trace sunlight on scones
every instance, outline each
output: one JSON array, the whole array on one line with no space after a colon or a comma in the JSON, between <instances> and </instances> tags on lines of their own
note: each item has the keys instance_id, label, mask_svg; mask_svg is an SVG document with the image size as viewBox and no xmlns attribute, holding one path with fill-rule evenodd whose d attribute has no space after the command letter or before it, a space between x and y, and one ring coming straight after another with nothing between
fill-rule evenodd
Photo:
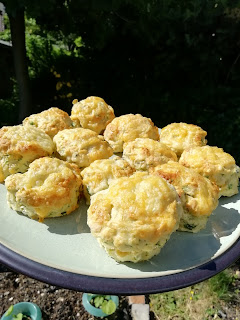
<instances>
[{"instance_id":1,"label":"sunlight on scones","mask_svg":"<svg viewBox=\"0 0 240 320\"><path fill-rule=\"evenodd\" d=\"M71 112L71 118L73 122L76 127L81 127L93 130L94 131L99 134L103 132L108 124L115 118L114 112L113 108L109 105L100 97L90 96L85 99L78 102L77 99L73 100L73 106Z\"/></svg>"},{"instance_id":2,"label":"sunlight on scones","mask_svg":"<svg viewBox=\"0 0 240 320\"><path fill-rule=\"evenodd\" d=\"M54 150L54 145L51 139L47 134L40 130L34 127L28 126L16 125L18 126L5 126L0 129L0 182L3 182L7 176L20 172L26 172L31 162L36 159L44 156L48 156L52 154Z\"/></svg>"},{"instance_id":3,"label":"sunlight on scones","mask_svg":"<svg viewBox=\"0 0 240 320\"><path fill-rule=\"evenodd\" d=\"M104 132L104 136L105 140L109 142L109 143L113 149L114 153L123 152L123 143L134 140L137 138L149 138L155 140L159 140L159 135L158 128L154 124L150 118L146 118L139 114L127 114L114 118L111 123L107 125L106 129Z\"/></svg>"},{"instance_id":4,"label":"sunlight on scones","mask_svg":"<svg viewBox=\"0 0 240 320\"><path fill-rule=\"evenodd\" d=\"M150 169L150 173L158 175L165 179L175 187L183 205L183 214L180 220L180 224L178 230L183 231L187 231L196 233L205 228L207 222L210 215L216 208L218 204L218 187L208 179L199 174L194 170L183 166L177 162L169 162Z\"/></svg>"},{"instance_id":5,"label":"sunlight on scones","mask_svg":"<svg viewBox=\"0 0 240 320\"><path fill-rule=\"evenodd\" d=\"M81 175L83 179L83 189L87 204L91 203L90 202L90 197L96 193L103 190L107 189L112 181L118 178L131 175L136 171L129 164L128 162L118 156L114 156L110 159L96 160L83 170L81 171Z\"/></svg>"},{"instance_id":6,"label":"sunlight on scones","mask_svg":"<svg viewBox=\"0 0 240 320\"><path fill-rule=\"evenodd\" d=\"M64 129L67 129L72 128L72 121L69 115L64 111L58 108L54 107L52 108L51 108L36 114L33 114L23 120L23 126L28 125L36 127L40 129L46 133L52 138L60 131Z\"/></svg>"},{"instance_id":7,"label":"sunlight on scones","mask_svg":"<svg viewBox=\"0 0 240 320\"><path fill-rule=\"evenodd\" d=\"M239 167L236 165L235 160L231 155L223 151L223 149L214 146L204 146L200 147L195 147L184 151L179 160L179 163L185 166L193 169L205 177L209 179L219 187L219 197L224 196L232 196L238 193L239 178L240 176L239 171Z\"/></svg>"},{"instance_id":8,"label":"sunlight on scones","mask_svg":"<svg viewBox=\"0 0 240 320\"><path fill-rule=\"evenodd\" d=\"M56 144L56 148L57 152L61 159L69 162L76 163L80 168L89 166L95 160L108 158L114 154L112 149L102 136L91 130L82 128L75 128L73 129L66 129L59 132L53 139L54 143Z\"/></svg>"},{"instance_id":9,"label":"sunlight on scones","mask_svg":"<svg viewBox=\"0 0 240 320\"><path fill-rule=\"evenodd\" d=\"M100 244L112 258L120 262L127 261L137 262L149 259L158 254L172 233L178 228L183 209L175 188L169 184L166 180L158 176L150 175L144 172L136 172L132 176L119 178L111 183L108 189L99 192L92 197L90 206L88 210L88 224L92 233L97 239Z\"/></svg>"},{"instance_id":10,"label":"sunlight on scones","mask_svg":"<svg viewBox=\"0 0 240 320\"><path fill-rule=\"evenodd\" d=\"M200 127L196 125L184 123L180 122L181 123L172 123L168 125L161 129L160 136L160 141L165 144L173 150L177 154L178 158L186 148L197 146L202 146L207 144L207 140L205 139L207 132Z\"/></svg>"},{"instance_id":11,"label":"sunlight on scones","mask_svg":"<svg viewBox=\"0 0 240 320\"><path fill-rule=\"evenodd\" d=\"M171 160L177 161L177 155L167 146L160 142L147 138L138 138L133 141L128 142L124 143L123 148L123 158L127 160L131 166L138 170L149 170L149 168L161 164L165 163Z\"/></svg>"},{"instance_id":12,"label":"sunlight on scones","mask_svg":"<svg viewBox=\"0 0 240 320\"><path fill-rule=\"evenodd\" d=\"M82 180L80 174L80 170L77 165L68 163L55 158L43 157L31 163L27 172L23 174L18 173L10 176L6 179L5 183L7 190L7 200L9 205L12 209L23 213L31 218L41 221L45 218L57 217L69 214L77 208L82 186Z\"/></svg>"}]
</instances>

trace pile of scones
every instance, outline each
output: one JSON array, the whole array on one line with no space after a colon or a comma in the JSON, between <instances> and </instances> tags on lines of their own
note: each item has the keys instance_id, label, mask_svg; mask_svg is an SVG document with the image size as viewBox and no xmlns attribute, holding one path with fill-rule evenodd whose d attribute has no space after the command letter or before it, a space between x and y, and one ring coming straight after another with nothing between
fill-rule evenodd
<instances>
[{"instance_id":1,"label":"pile of scones","mask_svg":"<svg viewBox=\"0 0 240 320\"><path fill-rule=\"evenodd\" d=\"M137 262L147 260L158 254L173 232L177 231L198 232L205 228L208 218L218 205L219 197L224 196L230 197L238 193L239 169L233 157L221 148L207 145L206 132L200 126L184 123L171 123L160 130L153 124L152 120L139 114L126 114L116 118L113 108L101 98L92 96L80 101L74 99L71 115L58 108L52 108L30 116L24 119L21 125L5 126L0 129L0 182L5 184L7 191L7 201L10 208L41 222L46 218L60 217L70 214L83 203L82 197L89 206L87 212L87 222L92 234L111 257L120 262L128 261Z\"/></svg>"}]
</instances>

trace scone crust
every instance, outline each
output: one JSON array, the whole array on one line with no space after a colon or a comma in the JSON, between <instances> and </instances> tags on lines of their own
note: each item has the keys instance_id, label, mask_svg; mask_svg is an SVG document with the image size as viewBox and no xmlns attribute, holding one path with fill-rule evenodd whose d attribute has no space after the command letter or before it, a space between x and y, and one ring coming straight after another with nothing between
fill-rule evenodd
<instances>
[{"instance_id":1,"label":"scone crust","mask_svg":"<svg viewBox=\"0 0 240 320\"><path fill-rule=\"evenodd\" d=\"M53 139L54 143L55 143L57 152L61 159L71 162L75 163L81 168L89 166L95 160L108 158L113 155L113 151L108 142L104 140L103 136L99 135L95 132L91 130L82 128L75 128L73 129L66 129L59 132Z\"/></svg>"},{"instance_id":2,"label":"scone crust","mask_svg":"<svg viewBox=\"0 0 240 320\"><path fill-rule=\"evenodd\" d=\"M160 141L170 147L179 157L185 149L196 146L202 146L207 144L207 140L205 139L207 132L200 127L196 125L181 122L179 123L172 123L168 125L161 129L160 136Z\"/></svg>"},{"instance_id":3,"label":"scone crust","mask_svg":"<svg viewBox=\"0 0 240 320\"><path fill-rule=\"evenodd\" d=\"M4 181L5 178L11 174L19 172L26 172L30 163L34 160L41 157L48 156L52 154L54 150L54 145L51 139L47 134L40 130L34 127L27 127L20 125L14 126L5 126L0 129L0 182Z\"/></svg>"},{"instance_id":4,"label":"scone crust","mask_svg":"<svg viewBox=\"0 0 240 320\"><path fill-rule=\"evenodd\" d=\"M155 140L159 140L159 135L158 128L154 124L150 118L146 118L139 114L127 114L115 118L111 123L107 125L106 129L104 132L104 136L105 140L109 142L115 153L122 152L123 150L123 143L134 140L137 138L149 138Z\"/></svg>"},{"instance_id":5,"label":"scone crust","mask_svg":"<svg viewBox=\"0 0 240 320\"><path fill-rule=\"evenodd\" d=\"M131 167L127 161L117 156L115 156L110 159L105 159L97 160L92 163L87 167L81 171L81 175L83 179L83 186L84 194L88 204L90 203L90 196L91 196L100 191L107 189L112 181L121 177L128 176L132 175L135 171L135 169Z\"/></svg>"},{"instance_id":6,"label":"scone crust","mask_svg":"<svg viewBox=\"0 0 240 320\"><path fill-rule=\"evenodd\" d=\"M71 118L75 126L93 130L94 131L99 134L103 132L108 124L115 118L114 111L112 107L105 102L101 97L91 96L78 102L74 103L71 112Z\"/></svg>"},{"instance_id":7,"label":"scone crust","mask_svg":"<svg viewBox=\"0 0 240 320\"><path fill-rule=\"evenodd\" d=\"M46 133L52 138L60 131L64 129L67 129L72 128L72 121L68 113L58 108L54 107L53 107L36 114L33 114L23 120L23 126L27 125L32 126L38 128Z\"/></svg>"},{"instance_id":8,"label":"scone crust","mask_svg":"<svg viewBox=\"0 0 240 320\"><path fill-rule=\"evenodd\" d=\"M19 211L34 219L38 218L41 222L45 218L52 217L56 217L68 214L75 210L78 206L78 201L81 193L82 181L80 173L80 170L77 165L54 158L44 157L34 161L30 164L29 169L25 174L15 174L8 177L5 182L6 187L8 192L7 197L9 205L13 210Z\"/></svg>"},{"instance_id":9,"label":"scone crust","mask_svg":"<svg viewBox=\"0 0 240 320\"><path fill-rule=\"evenodd\" d=\"M132 141L124 143L123 148L123 158L127 160L131 166L138 170L143 170L143 171L147 170L151 167L157 166L157 165L166 163L171 160L174 161L178 161L177 156L174 151L172 151L169 147L158 141L147 138L138 138Z\"/></svg>"},{"instance_id":10,"label":"scone crust","mask_svg":"<svg viewBox=\"0 0 240 320\"><path fill-rule=\"evenodd\" d=\"M209 179L219 187L219 196L231 196L238 193L239 173L239 167L236 165L235 160L231 155L227 153L221 148L214 146L203 146L201 147L195 147L184 151L179 160L179 163L187 167L192 168L205 177Z\"/></svg>"},{"instance_id":11,"label":"scone crust","mask_svg":"<svg viewBox=\"0 0 240 320\"><path fill-rule=\"evenodd\" d=\"M118 261L129 261L136 262L149 259L153 256L157 254L173 232L177 229L182 211L182 206L175 190L166 180L154 175L149 175L144 172L136 172L132 176L119 178L111 183L108 189L99 192L91 198L91 204L88 210L88 224L93 234L111 257Z\"/></svg>"},{"instance_id":12,"label":"scone crust","mask_svg":"<svg viewBox=\"0 0 240 320\"><path fill-rule=\"evenodd\" d=\"M199 221L195 219L195 227L187 231L195 232L198 231L202 228L202 217L209 217L216 208L218 204L218 187L209 180L210 179L205 178L194 170L190 168L187 168L177 162L171 161L165 164L160 165L150 169L151 173L158 175L165 179L175 187L181 200L183 204L183 208L185 212L199 219ZM185 224L192 225L192 221L187 221L185 216ZM198 221L201 227L201 228L197 228L198 226ZM190 220L194 219L194 218L189 217Z\"/></svg>"}]
</instances>

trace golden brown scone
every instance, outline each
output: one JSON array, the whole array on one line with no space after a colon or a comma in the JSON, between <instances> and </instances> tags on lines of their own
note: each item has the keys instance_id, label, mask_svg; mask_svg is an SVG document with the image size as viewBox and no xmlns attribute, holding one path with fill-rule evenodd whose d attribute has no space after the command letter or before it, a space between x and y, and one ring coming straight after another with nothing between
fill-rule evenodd
<instances>
[{"instance_id":1,"label":"golden brown scone","mask_svg":"<svg viewBox=\"0 0 240 320\"><path fill-rule=\"evenodd\" d=\"M7 176L20 172L22 173L27 171L29 165L32 161L36 159L44 156L48 156L52 154L54 150L54 145L52 140L47 134L40 130L34 127L28 126L16 125L18 126L5 126L0 129L0 182L3 182Z\"/></svg>"},{"instance_id":2,"label":"golden brown scone","mask_svg":"<svg viewBox=\"0 0 240 320\"><path fill-rule=\"evenodd\" d=\"M154 166L165 163L171 160L174 161L178 161L177 156L169 147L158 141L147 138L138 138L132 141L124 143L123 148L123 158L127 160L131 166L137 170L141 170L145 171Z\"/></svg>"},{"instance_id":3,"label":"golden brown scone","mask_svg":"<svg viewBox=\"0 0 240 320\"><path fill-rule=\"evenodd\" d=\"M133 174L135 170L128 163L128 162L117 156L115 156L110 159L105 159L97 160L93 162L87 167L81 171L81 173L83 180L83 189L87 204L91 203L90 202L90 197L96 193L103 190L107 189L112 181L118 178L125 176L129 176Z\"/></svg>"},{"instance_id":4,"label":"golden brown scone","mask_svg":"<svg viewBox=\"0 0 240 320\"><path fill-rule=\"evenodd\" d=\"M81 190L82 182L80 174L80 170L77 165L65 162L55 158L43 157L31 163L27 172L23 174L18 173L10 176L6 179L7 196L8 204L12 209L23 213L31 218L43 221L44 218L57 217L69 214L77 208Z\"/></svg>"},{"instance_id":5,"label":"golden brown scone","mask_svg":"<svg viewBox=\"0 0 240 320\"><path fill-rule=\"evenodd\" d=\"M150 173L158 175L165 179L175 187L182 201L184 213L183 213L178 230L183 231L194 232L194 233L198 232L205 227L209 217L216 208L218 204L218 187L209 180L198 173L194 169L187 168L177 162L169 161L168 163L151 168Z\"/></svg>"},{"instance_id":6,"label":"golden brown scone","mask_svg":"<svg viewBox=\"0 0 240 320\"><path fill-rule=\"evenodd\" d=\"M60 131L64 129L68 129L73 127L71 119L69 115L64 111L58 108L54 107L47 110L40 112L42 113L33 114L23 120L23 126L27 125L36 127L36 128L40 129L46 133L52 138Z\"/></svg>"},{"instance_id":7,"label":"golden brown scone","mask_svg":"<svg viewBox=\"0 0 240 320\"><path fill-rule=\"evenodd\" d=\"M123 143L131 141L137 138L149 138L155 140L159 140L159 135L158 128L155 126L150 118L146 118L139 114L127 114L122 116L114 118L111 123L107 125L106 129L104 132L104 136L105 140L109 142L109 143L113 149L114 153L123 152Z\"/></svg>"},{"instance_id":8,"label":"golden brown scone","mask_svg":"<svg viewBox=\"0 0 240 320\"><path fill-rule=\"evenodd\" d=\"M172 123L168 125L161 129L160 136L160 141L165 144L173 150L177 154L178 158L186 148L197 146L201 146L206 145L207 141L205 138L207 134L202 128L196 125L184 123Z\"/></svg>"},{"instance_id":9,"label":"golden brown scone","mask_svg":"<svg viewBox=\"0 0 240 320\"><path fill-rule=\"evenodd\" d=\"M224 149L213 146L204 146L200 147L195 147L184 151L178 162L187 167L192 168L205 177L209 179L219 187L219 196L231 196L238 193L239 175L239 167L236 165L235 160L231 155L222 150Z\"/></svg>"},{"instance_id":10,"label":"golden brown scone","mask_svg":"<svg viewBox=\"0 0 240 320\"><path fill-rule=\"evenodd\" d=\"M97 239L100 244L112 258L120 262L127 261L137 262L149 259L160 252L161 249L174 231L178 228L180 217L182 213L182 206L176 191L166 180L158 176L149 175L145 172L137 172L129 177L123 177L116 180L111 183L108 189L96 193L91 199L91 203L88 212L88 224L92 233Z\"/></svg>"},{"instance_id":11,"label":"golden brown scone","mask_svg":"<svg viewBox=\"0 0 240 320\"><path fill-rule=\"evenodd\" d=\"M112 149L102 136L91 130L82 128L75 128L73 129L66 129L61 131L56 135L54 136L53 140L56 145L57 152L61 159L71 162L75 163L81 168L89 166L95 160L108 158L114 154Z\"/></svg>"},{"instance_id":12,"label":"golden brown scone","mask_svg":"<svg viewBox=\"0 0 240 320\"><path fill-rule=\"evenodd\" d=\"M73 100L73 105L71 113L71 118L73 122L76 127L81 127L92 130L99 134L104 131L108 123L110 123L115 117L113 108L109 105L100 97L90 96L85 99L78 102L77 99Z\"/></svg>"}]
</instances>

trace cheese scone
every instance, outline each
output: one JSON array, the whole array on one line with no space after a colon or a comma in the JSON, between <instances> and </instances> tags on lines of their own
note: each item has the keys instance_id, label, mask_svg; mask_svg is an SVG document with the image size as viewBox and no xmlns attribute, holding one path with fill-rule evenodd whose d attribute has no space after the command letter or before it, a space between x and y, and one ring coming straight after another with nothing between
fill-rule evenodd
<instances>
[{"instance_id":1,"label":"cheese scone","mask_svg":"<svg viewBox=\"0 0 240 320\"><path fill-rule=\"evenodd\" d=\"M10 207L11 208L16 211L21 212L33 219L37 219L41 222L46 218L63 216L69 214L77 208L82 186L82 180L80 174L80 170L77 165L65 162L56 158L44 157L34 161L31 163L27 172L23 174L18 173L10 176L6 179L5 183L7 190L7 200Z\"/></svg>"},{"instance_id":2,"label":"cheese scone","mask_svg":"<svg viewBox=\"0 0 240 320\"><path fill-rule=\"evenodd\" d=\"M129 177L123 177L116 180L111 183L108 189L99 192L91 197L91 203L88 212L87 222L91 230L92 235L97 239L101 246L105 249L109 256L120 262L128 261L137 262L147 260L159 253L161 249L174 231L178 228L180 218L182 214L182 206L180 200L174 187L169 184L166 180L158 176L150 175L145 172L137 172Z\"/></svg>"},{"instance_id":3,"label":"cheese scone","mask_svg":"<svg viewBox=\"0 0 240 320\"><path fill-rule=\"evenodd\" d=\"M174 151L172 151L169 147L158 141L147 138L138 138L132 141L124 143L123 148L123 158L127 160L131 166L138 170L147 171L151 167L161 164L163 164L171 160L174 161L178 161L177 156Z\"/></svg>"},{"instance_id":4,"label":"cheese scone","mask_svg":"<svg viewBox=\"0 0 240 320\"><path fill-rule=\"evenodd\" d=\"M108 142L104 140L103 136L99 135L95 132L89 129L79 128L75 128L73 129L66 129L61 131L54 136L53 140L56 146L57 153L61 159L66 161L75 163L81 168L89 166L95 160L108 158L113 155L113 151Z\"/></svg>"},{"instance_id":5,"label":"cheese scone","mask_svg":"<svg viewBox=\"0 0 240 320\"><path fill-rule=\"evenodd\" d=\"M161 129L160 136L160 141L165 144L173 150L177 154L178 158L186 148L197 146L203 146L207 144L207 140L205 139L207 132L200 127L196 125L184 123L180 122L181 123L172 123L168 125Z\"/></svg>"},{"instance_id":6,"label":"cheese scone","mask_svg":"<svg viewBox=\"0 0 240 320\"><path fill-rule=\"evenodd\" d=\"M105 159L97 160L93 162L87 167L81 171L81 175L83 179L83 189L87 204L91 203L90 202L90 197L96 193L103 190L107 189L112 181L118 178L122 177L127 176L127 177L133 174L135 170L130 166L128 162L117 156L110 159Z\"/></svg>"},{"instance_id":7,"label":"cheese scone","mask_svg":"<svg viewBox=\"0 0 240 320\"><path fill-rule=\"evenodd\" d=\"M184 151L179 159L179 163L187 167L192 168L199 173L205 177L209 179L219 187L219 196L231 196L238 193L239 175L239 167L236 165L235 160L231 155L227 153L221 148L214 146L204 146L200 147L195 147Z\"/></svg>"},{"instance_id":8,"label":"cheese scone","mask_svg":"<svg viewBox=\"0 0 240 320\"><path fill-rule=\"evenodd\" d=\"M149 138L155 140L159 140L159 135L158 128L154 124L150 118L146 118L139 114L127 114L114 118L111 123L108 124L104 132L104 136L105 140L109 142L110 145L113 149L114 153L119 153L123 151L123 143L134 140L137 138Z\"/></svg>"},{"instance_id":9,"label":"cheese scone","mask_svg":"<svg viewBox=\"0 0 240 320\"><path fill-rule=\"evenodd\" d=\"M41 157L48 156L52 154L54 150L54 145L52 140L47 134L40 130L34 127L28 126L17 125L15 126L5 126L0 129L0 182L3 182L7 176L20 172L21 173L26 172L28 168L30 163L34 160Z\"/></svg>"},{"instance_id":10,"label":"cheese scone","mask_svg":"<svg viewBox=\"0 0 240 320\"><path fill-rule=\"evenodd\" d=\"M73 127L72 125L72 121L69 115L64 111L58 108L54 107L53 107L36 114L33 114L23 120L23 125L25 126L26 125L33 126L40 129L46 133L52 138L60 131L64 129L68 129Z\"/></svg>"},{"instance_id":11,"label":"cheese scone","mask_svg":"<svg viewBox=\"0 0 240 320\"><path fill-rule=\"evenodd\" d=\"M102 98L94 96L90 96L85 99L78 102L77 99L73 100L73 106L71 112L71 118L73 122L76 127L81 127L92 130L99 134L103 132L108 124L115 118L114 111L112 107L105 102Z\"/></svg>"},{"instance_id":12,"label":"cheese scone","mask_svg":"<svg viewBox=\"0 0 240 320\"><path fill-rule=\"evenodd\" d=\"M180 220L180 224L178 230L183 231L187 231L195 233L205 228L207 222L210 215L216 208L218 204L218 187L209 180L198 173L194 169L187 168L177 162L169 161L168 163L151 168L150 173L158 175L165 179L175 187L183 205L183 214Z\"/></svg>"}]
</instances>

